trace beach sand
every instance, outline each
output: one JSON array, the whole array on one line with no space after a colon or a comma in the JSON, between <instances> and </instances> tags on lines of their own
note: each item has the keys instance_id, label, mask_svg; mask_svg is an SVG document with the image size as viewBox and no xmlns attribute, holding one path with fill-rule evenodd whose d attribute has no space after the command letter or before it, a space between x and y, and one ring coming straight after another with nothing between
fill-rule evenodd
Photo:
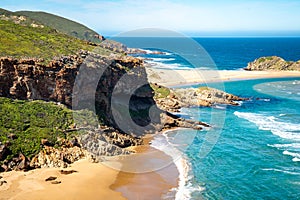
<instances>
[{"instance_id":1,"label":"beach sand","mask_svg":"<svg viewBox=\"0 0 300 200\"><path fill-rule=\"evenodd\" d=\"M138 153L131 156L122 157L118 157L122 164L122 169L119 173L117 178L115 182L111 187L113 190L121 192L128 199L141 199L145 200L160 199L167 194L170 195L169 193L172 188L178 188L178 180L179 174L178 170L171 157L165 154L165 153L154 148L147 144L152 140L152 137L145 137L144 140L144 145L133 148Z\"/></svg>"},{"instance_id":2,"label":"beach sand","mask_svg":"<svg viewBox=\"0 0 300 200\"><path fill-rule=\"evenodd\" d=\"M110 185L114 183L119 172L108 167L100 163L92 163L85 159L74 163L71 167L63 170L74 170L78 171L71 174L66 175L60 174L60 169L56 168L37 169L26 172L18 172L14 171L0 174L3 178L0 180L6 180L8 183L0 187L0 199L7 200L11 199L18 200L27 200L44 199L42 200L65 199L79 200L86 199L114 199L118 200L125 199L121 194L110 189ZM44 180L50 176L57 177L56 181L61 181L61 184L53 184Z\"/></svg>"},{"instance_id":3,"label":"beach sand","mask_svg":"<svg viewBox=\"0 0 300 200\"><path fill-rule=\"evenodd\" d=\"M64 199L80 200L85 199L109 199L113 200L126 199L159 199L171 189L177 187L178 183L178 171L171 158L162 152L151 147L147 144L151 139L149 137L145 144L135 149L138 153L127 156L119 156L108 158L110 160L100 163L92 163L85 159L73 163L70 167L63 170L75 170L76 172L66 175L61 174L59 168L48 168L32 170L27 172L19 172L13 171L0 174L7 183L0 187L0 200L32 200L39 199L43 200ZM61 184L53 184L44 180L50 176L57 177L56 181L61 181Z\"/></svg>"},{"instance_id":4,"label":"beach sand","mask_svg":"<svg viewBox=\"0 0 300 200\"><path fill-rule=\"evenodd\" d=\"M198 70L200 69L180 70L158 69L157 68L145 67L148 75L149 82L153 83L157 83L164 86L169 87L180 85L186 85L215 82L228 81L240 80L255 79L269 78L292 77L300 77L300 71L257 71L235 70Z\"/></svg>"}]
</instances>

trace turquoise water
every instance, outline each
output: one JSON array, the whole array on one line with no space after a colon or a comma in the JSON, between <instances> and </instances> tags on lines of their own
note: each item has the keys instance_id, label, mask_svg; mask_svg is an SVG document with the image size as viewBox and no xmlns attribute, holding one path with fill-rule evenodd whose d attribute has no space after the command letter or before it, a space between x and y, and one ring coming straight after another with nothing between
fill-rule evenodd
<instances>
[{"instance_id":1,"label":"turquoise water","mask_svg":"<svg viewBox=\"0 0 300 200\"><path fill-rule=\"evenodd\" d=\"M201 131L185 130L177 130L163 135L159 135L152 141L152 145L158 149L171 148L166 154L171 154L180 172L180 183L177 189L176 199L246 199L300 199L300 78L290 78L286 79L268 79L228 82L222 83L210 83L208 87L215 87L236 95L251 98L247 101L239 102L241 106L231 106L217 105L213 108L186 108L182 110L180 116L209 123L213 127ZM174 47L178 42L179 38L120 38L121 42L131 47L155 50L166 51L164 55L149 54L134 55L147 58L146 62L153 64L153 67L169 69L182 69L197 68L204 69L237 70L246 67L248 63L262 56L269 56L276 55L288 60L297 61L300 57L300 38L194 38L194 40L204 48L203 55L198 55L194 48L186 48L184 39L181 45ZM156 45L167 47L164 49L147 48ZM192 66L184 57L196 62ZM177 50L180 54L168 51L168 48Z\"/></svg>"},{"instance_id":2,"label":"turquoise water","mask_svg":"<svg viewBox=\"0 0 300 200\"><path fill-rule=\"evenodd\" d=\"M191 108L182 110L185 116L207 122L214 127L205 131L178 130L168 134L169 140L172 143L185 154L187 159L190 163L193 176L187 181L185 189L190 191L191 196L186 199L300 199L300 106L300 79L271 79L228 82L224 83L226 91L231 93L250 98L250 100L242 102L240 106L219 106L215 108ZM211 120L212 113L220 111L226 114L224 127L214 126ZM184 144L182 135L191 135L195 136L192 141L188 136L189 147L181 148L178 141L171 139L177 137L181 144ZM200 149L209 142L215 143L205 157ZM209 140L208 134L214 134L213 128L220 131L214 141Z\"/></svg>"}]
</instances>

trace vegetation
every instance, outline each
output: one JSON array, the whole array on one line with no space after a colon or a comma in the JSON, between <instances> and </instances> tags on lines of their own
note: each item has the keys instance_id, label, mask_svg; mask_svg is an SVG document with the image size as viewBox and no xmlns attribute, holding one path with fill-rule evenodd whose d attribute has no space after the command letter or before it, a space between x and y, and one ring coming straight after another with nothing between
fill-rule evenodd
<instances>
[{"instance_id":1,"label":"vegetation","mask_svg":"<svg viewBox=\"0 0 300 200\"><path fill-rule=\"evenodd\" d=\"M200 92L204 91L209 90L209 87L205 86L200 87L198 88L198 92Z\"/></svg>"},{"instance_id":2,"label":"vegetation","mask_svg":"<svg viewBox=\"0 0 300 200\"><path fill-rule=\"evenodd\" d=\"M96 50L98 54L107 55L111 54L112 51L102 47L98 46L95 49L95 45L84 40L89 40L95 42L99 42L99 39L94 38L95 32L85 26L73 21L54 15L48 13L40 12L21 11L19 12L11 12L0 8L0 56L11 56L17 58L25 57L26 58L41 58L46 61L50 61L55 57L59 57L63 55L68 55L77 53L80 49L87 50Z\"/></svg>"},{"instance_id":3,"label":"vegetation","mask_svg":"<svg viewBox=\"0 0 300 200\"><path fill-rule=\"evenodd\" d=\"M267 57L262 57L258 59L258 62L261 63L267 61L265 60L269 60L269 61L273 59L273 57L271 56Z\"/></svg>"},{"instance_id":4,"label":"vegetation","mask_svg":"<svg viewBox=\"0 0 300 200\"><path fill-rule=\"evenodd\" d=\"M154 92L154 98L166 98L170 93L170 89L166 87L155 84L150 84L150 85Z\"/></svg>"},{"instance_id":5,"label":"vegetation","mask_svg":"<svg viewBox=\"0 0 300 200\"><path fill-rule=\"evenodd\" d=\"M17 58L24 57L29 57L42 58L46 60L50 60L56 56L67 55L77 53L81 49L87 50L91 50L94 48L83 41L61 33L56 32L55 30L47 27L41 28L37 28L26 26L22 26L10 21L0 20L0 56L12 56Z\"/></svg>"},{"instance_id":6,"label":"vegetation","mask_svg":"<svg viewBox=\"0 0 300 200\"><path fill-rule=\"evenodd\" d=\"M81 39L98 43L100 42L100 40L94 37L97 33L96 32L81 24L71 20L55 15L48 13L43 12L25 11L19 11L14 13L14 14L19 15L23 15L28 17L47 26L51 27L61 32L77 38Z\"/></svg>"},{"instance_id":7,"label":"vegetation","mask_svg":"<svg viewBox=\"0 0 300 200\"><path fill-rule=\"evenodd\" d=\"M13 14L13 12L0 8L0 15L8 15L6 16L11 15Z\"/></svg>"},{"instance_id":8,"label":"vegetation","mask_svg":"<svg viewBox=\"0 0 300 200\"><path fill-rule=\"evenodd\" d=\"M84 110L74 112L62 105L58 105L50 102L36 101L12 100L4 97L0 97L0 142L4 143L8 141L10 142L9 148L11 153L7 159L9 159L21 153L30 158L36 154L41 150L41 139L47 139L52 145L58 144L60 138L68 139L72 135L82 133L80 132L72 132L72 134L65 133L74 123L73 115L75 112L76 121L78 123L94 126L98 123L92 112Z\"/></svg>"},{"instance_id":9,"label":"vegetation","mask_svg":"<svg viewBox=\"0 0 300 200\"><path fill-rule=\"evenodd\" d=\"M81 33L86 33L89 29L87 27L60 17L45 13L27 12L11 12L0 8L0 56L10 56L16 58L36 58L43 59L46 63L56 57L74 54L81 50L85 50L94 51L102 55L110 55L112 51L95 45L77 38L88 39L80 37ZM60 147L59 140L61 138L67 139L75 134L81 134L83 131L66 131L76 123L79 127L97 126L98 122L97 119L91 111L83 110L74 112L62 105L58 105L54 103L39 101L12 100L4 97L0 97L0 143L9 143L9 156L6 157L7 161L21 153L30 158L35 155L42 149L41 140L46 139L56 147ZM65 32L62 28L73 30L77 31L78 35L74 38L70 32ZM34 18L26 17L19 17L26 14ZM41 21L34 20L37 16ZM90 31L90 35L96 32Z\"/></svg>"}]
</instances>

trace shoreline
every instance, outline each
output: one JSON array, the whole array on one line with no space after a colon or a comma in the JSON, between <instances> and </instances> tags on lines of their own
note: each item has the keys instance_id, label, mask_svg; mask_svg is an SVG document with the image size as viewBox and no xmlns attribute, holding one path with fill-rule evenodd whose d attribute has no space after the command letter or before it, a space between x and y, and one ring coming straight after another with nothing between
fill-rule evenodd
<instances>
[{"instance_id":1,"label":"shoreline","mask_svg":"<svg viewBox=\"0 0 300 200\"><path fill-rule=\"evenodd\" d=\"M191 173L191 164L187 158L185 154L178 150L174 147L171 144L168 140L167 134L170 132L178 130L185 130L188 128L182 128L178 127L180 128L169 129L161 132L160 135L165 138L167 143L171 145L171 147L164 148L167 146L165 145L154 145L156 149L160 150L160 151L164 152L171 157L172 157L173 163L176 167L178 171L179 175L178 176L178 185L172 189L174 193L174 199L186 200L191 198L191 193L196 190L202 191L205 188L193 188L193 186L188 182L192 179L193 175Z\"/></svg>"},{"instance_id":2,"label":"shoreline","mask_svg":"<svg viewBox=\"0 0 300 200\"><path fill-rule=\"evenodd\" d=\"M71 199L80 200L85 198L92 199L114 199L118 200L129 199L136 199L140 194L140 197L157 198L167 195L175 188L177 189L179 181L179 173L177 167L170 156L150 145L155 134L147 137L143 146L130 147L138 153L130 155L112 157L103 162L95 163L90 162L86 157L74 163L69 167L64 169L60 168L43 168L31 170L26 172L22 171L13 171L0 173L2 182L5 179L6 183L0 187L0 200L5 199L17 200L42 199L48 200L57 199L63 199L67 197ZM53 184L44 180L52 176L58 178L54 181L59 181L59 184ZM75 169L74 173L66 175L61 174L60 170L70 171ZM171 131L174 129L165 131Z\"/></svg>"},{"instance_id":3,"label":"shoreline","mask_svg":"<svg viewBox=\"0 0 300 200\"><path fill-rule=\"evenodd\" d=\"M38 198L49 199L60 199L66 196L73 199L80 199L84 198L95 199L103 198L120 199L133 199L139 196L154 198L152 197L160 198L164 195L187 195L182 190L188 180L188 161L181 157L177 160L170 154L163 149L160 149L151 145L155 135L146 137L144 145L132 148L138 153L127 156L118 156L107 159L109 162L99 163L93 163L85 159L76 162L64 170L75 170L75 173L68 175L61 175L58 168L49 168L37 169L26 172L16 172L16 171L1 173L2 179L8 181L4 185L0 186L0 199L34 199ZM147 71L150 82L154 81L160 84L168 87L173 86L198 84L212 82L242 80L270 78L300 77L300 72L292 71L252 71L230 70L221 70L217 71L209 70L190 70L173 70L156 69L150 68L150 74L148 68ZM52 184L44 180L50 176L56 176L61 183L57 184ZM178 129L162 130L161 135ZM179 75L177 76L172 75L174 71ZM185 78L180 80L178 77Z\"/></svg>"},{"instance_id":4,"label":"shoreline","mask_svg":"<svg viewBox=\"0 0 300 200\"><path fill-rule=\"evenodd\" d=\"M178 188L179 184L180 173L172 157L166 153L152 146L153 141L158 134L153 135L146 135L144 138L144 143L143 145L131 148L131 149L136 151L136 153L128 156L122 156L118 157L121 161L123 170L120 170L116 180L114 184L110 188L117 192L121 192L123 196L127 199L160 199L163 197L175 197L175 190ZM159 135L164 133L167 131L172 131L176 129L172 129L160 132Z\"/></svg>"},{"instance_id":5,"label":"shoreline","mask_svg":"<svg viewBox=\"0 0 300 200\"><path fill-rule=\"evenodd\" d=\"M230 81L253 80L257 79L278 78L300 78L300 71L257 71L235 70L216 70L186 69L179 70L163 69L159 69L150 67L146 67L149 82L159 84L166 87L176 87L193 85L198 84L211 83L226 82Z\"/></svg>"}]
</instances>

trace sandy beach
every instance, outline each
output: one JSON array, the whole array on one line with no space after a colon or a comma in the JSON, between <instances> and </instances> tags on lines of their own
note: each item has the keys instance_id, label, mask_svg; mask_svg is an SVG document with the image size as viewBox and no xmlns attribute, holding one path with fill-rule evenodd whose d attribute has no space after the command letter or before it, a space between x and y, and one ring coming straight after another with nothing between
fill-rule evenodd
<instances>
[{"instance_id":1,"label":"sandy beach","mask_svg":"<svg viewBox=\"0 0 300 200\"><path fill-rule=\"evenodd\" d=\"M178 171L171 158L162 152L151 147L147 144L151 138L147 139L145 144L135 149L138 153L127 156L119 156L108 158L110 160L99 163L92 163L86 159L75 162L72 166L63 170L67 171L74 170L74 173L66 175L61 173L59 168L48 168L32 170L27 172L13 171L0 174L2 176L1 180L8 182L0 187L0 200L31 200L40 199L44 200L63 199L72 199L76 200L87 199L110 199L114 200L129 199L161 199L161 196L168 193L171 188L176 188L178 184ZM58 177L53 181L44 181L50 177ZM60 184L53 184L51 183L59 180Z\"/></svg>"},{"instance_id":2,"label":"sandy beach","mask_svg":"<svg viewBox=\"0 0 300 200\"><path fill-rule=\"evenodd\" d=\"M216 82L227 81L241 80L254 79L271 78L290 77L300 77L300 71L256 71L234 70L198 70L200 69L180 70L158 69L156 68L146 67L148 78L151 83L157 83L164 86L169 87L180 85L186 85Z\"/></svg>"},{"instance_id":3,"label":"sandy beach","mask_svg":"<svg viewBox=\"0 0 300 200\"><path fill-rule=\"evenodd\" d=\"M64 169L65 171L73 170L77 171L67 175L60 173L60 169L56 168L38 169L26 172L18 172L14 171L0 174L3 177L2 180L6 180L7 184L0 186L0 200L12 200L41 199L45 200L62 199L72 199L76 200L89 199L114 199L118 200L124 199L121 194L110 189L110 185L114 183L119 172L108 167L100 163L92 163L85 159L72 164L72 167ZM44 181L51 176L58 178L54 181L60 181L60 184L52 184L53 181Z\"/></svg>"}]
</instances>

